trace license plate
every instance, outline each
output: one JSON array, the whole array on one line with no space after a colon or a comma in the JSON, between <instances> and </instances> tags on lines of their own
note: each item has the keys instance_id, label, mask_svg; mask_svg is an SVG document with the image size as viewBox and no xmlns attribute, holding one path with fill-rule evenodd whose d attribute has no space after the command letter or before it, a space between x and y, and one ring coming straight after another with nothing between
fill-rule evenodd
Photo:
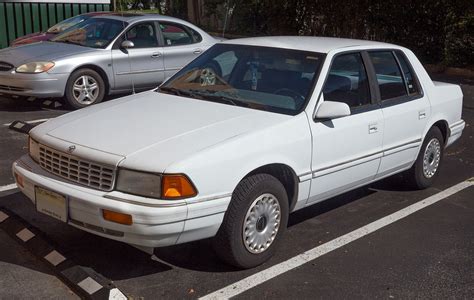
<instances>
[{"instance_id":1,"label":"license plate","mask_svg":"<svg viewBox=\"0 0 474 300\"><path fill-rule=\"evenodd\" d=\"M66 197L55 192L36 186L35 187L35 191L36 207L37 211L45 214L51 217L55 218L64 222L67 222L68 215L67 212L67 202Z\"/></svg>"}]
</instances>

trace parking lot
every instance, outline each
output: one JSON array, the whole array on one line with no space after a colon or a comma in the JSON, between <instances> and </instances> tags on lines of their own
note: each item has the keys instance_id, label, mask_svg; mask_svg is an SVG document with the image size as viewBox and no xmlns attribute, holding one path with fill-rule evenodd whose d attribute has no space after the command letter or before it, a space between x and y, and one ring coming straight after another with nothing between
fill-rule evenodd
<instances>
[{"instance_id":1,"label":"parking lot","mask_svg":"<svg viewBox=\"0 0 474 300\"><path fill-rule=\"evenodd\" d=\"M133 299L168 298L217 298L235 296L242 299L275 298L449 298L474 299L474 182L469 180L474 177L474 82L465 79L441 77L447 81L462 84L464 95L463 118L467 123L462 138L446 151L439 178L433 187L420 191L406 189L403 178L396 176L325 201L291 215L288 230L275 256L267 263L251 270L237 270L224 264L217 259L208 240L154 250L154 257L133 247L84 232L36 212L31 202L14 188L11 163L27 151L27 136L8 130L8 125L16 119L37 123L69 112L56 102L24 101L0 97L0 209L35 232L67 258L72 266L78 266L98 282L110 282L126 296ZM36 252L9 229L0 222L0 286L0 296L14 296L20 298L74 298L82 296Z\"/></svg>"}]
</instances>

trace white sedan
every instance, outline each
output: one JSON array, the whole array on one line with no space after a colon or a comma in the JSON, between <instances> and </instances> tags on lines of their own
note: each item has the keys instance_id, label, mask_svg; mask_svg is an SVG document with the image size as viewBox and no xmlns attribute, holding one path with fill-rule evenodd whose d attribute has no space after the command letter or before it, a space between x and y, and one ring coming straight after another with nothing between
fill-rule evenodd
<instances>
[{"instance_id":1,"label":"white sedan","mask_svg":"<svg viewBox=\"0 0 474 300\"><path fill-rule=\"evenodd\" d=\"M147 248L166 246L214 237L216 253L228 263L244 268L257 266L271 257L286 228L290 213L347 191L403 171L415 188L427 188L439 174L444 149L460 137L465 124L461 117L463 95L459 86L432 81L414 54L408 49L394 45L369 41L308 37L264 37L225 41L214 46L181 70L156 90L133 95L67 114L40 125L30 131L29 152L12 165L18 187L36 206L37 210L83 230L108 238Z\"/></svg>"}]
</instances>

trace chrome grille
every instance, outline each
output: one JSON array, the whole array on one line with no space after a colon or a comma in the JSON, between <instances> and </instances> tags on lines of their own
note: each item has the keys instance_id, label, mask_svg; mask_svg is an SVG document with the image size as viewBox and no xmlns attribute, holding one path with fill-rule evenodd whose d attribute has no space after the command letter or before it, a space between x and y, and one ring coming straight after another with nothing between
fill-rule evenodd
<instances>
[{"instance_id":1,"label":"chrome grille","mask_svg":"<svg viewBox=\"0 0 474 300\"><path fill-rule=\"evenodd\" d=\"M13 69L14 67L14 66L8 63L4 62L0 62L0 71L8 71Z\"/></svg>"},{"instance_id":2,"label":"chrome grille","mask_svg":"<svg viewBox=\"0 0 474 300\"><path fill-rule=\"evenodd\" d=\"M83 160L79 158L53 149L40 144L39 149L39 163L42 168L56 175L86 186L96 189L107 191L112 190L115 177L115 171L113 167L105 166L94 162Z\"/></svg>"}]
</instances>

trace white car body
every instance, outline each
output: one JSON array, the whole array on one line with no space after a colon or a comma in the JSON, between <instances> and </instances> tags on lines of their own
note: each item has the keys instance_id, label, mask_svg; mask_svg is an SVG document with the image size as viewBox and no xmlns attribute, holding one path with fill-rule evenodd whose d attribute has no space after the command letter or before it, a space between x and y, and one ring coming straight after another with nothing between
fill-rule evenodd
<instances>
[{"instance_id":1,"label":"white car body","mask_svg":"<svg viewBox=\"0 0 474 300\"><path fill-rule=\"evenodd\" d=\"M270 165L290 170L297 190L291 194L290 212L295 211L342 193L410 168L416 160L425 135L435 123L445 127L446 147L459 138L465 125L461 117L463 95L459 86L432 81L419 61L410 50L396 45L367 41L305 37L267 37L224 41L223 44L239 44L292 49L325 53L326 57L309 101L302 112L293 116L204 101L150 91L93 106L58 117L36 127L30 132L30 136L39 143L66 155L69 147L75 145L74 157L110 166L114 171L123 168L156 173L187 174L199 193L194 197L178 200L161 200L132 195L114 190L103 191L80 185L48 172L26 154L13 164L13 172L23 178L21 190L34 204L35 198L34 186L40 186L67 197L68 205L68 223L87 232L127 243L147 247L167 246L212 237L217 233L236 187L246 175ZM418 99L332 120L332 128L312 118L324 100L320 95L333 57L341 53L375 49L393 49L402 51L410 61L424 93ZM104 208L132 215L133 225L123 225L104 220L101 212Z\"/></svg>"}]
</instances>

